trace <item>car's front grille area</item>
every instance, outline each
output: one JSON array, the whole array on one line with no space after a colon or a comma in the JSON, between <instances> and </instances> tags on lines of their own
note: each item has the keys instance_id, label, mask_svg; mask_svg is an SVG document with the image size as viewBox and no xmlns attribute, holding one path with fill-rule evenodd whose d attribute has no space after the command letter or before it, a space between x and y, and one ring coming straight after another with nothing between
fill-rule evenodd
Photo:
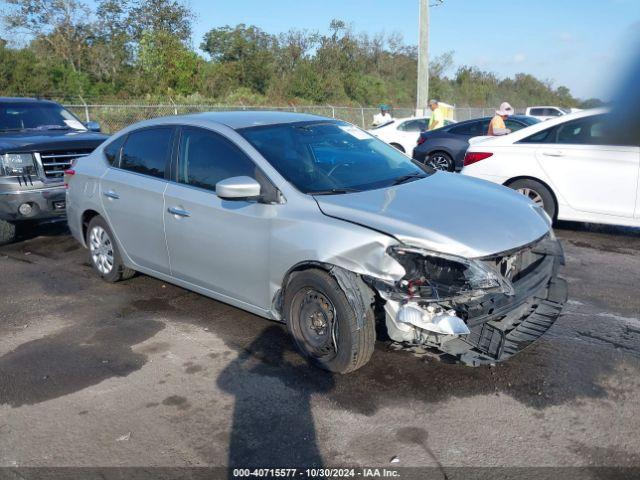
<instances>
[{"instance_id":1,"label":"car's front grille area","mask_svg":"<svg viewBox=\"0 0 640 480\"><path fill-rule=\"evenodd\" d=\"M79 150L52 152L41 152L40 157L45 176L48 178L62 178L65 170L69 169L73 160L77 158L89 155L92 151L92 149L77 149Z\"/></svg>"}]
</instances>

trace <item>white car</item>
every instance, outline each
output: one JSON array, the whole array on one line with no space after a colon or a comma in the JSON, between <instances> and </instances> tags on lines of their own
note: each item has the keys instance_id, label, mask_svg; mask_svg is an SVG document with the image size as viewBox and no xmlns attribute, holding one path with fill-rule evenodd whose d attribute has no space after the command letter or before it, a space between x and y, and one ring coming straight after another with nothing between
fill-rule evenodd
<instances>
[{"instance_id":1,"label":"white car","mask_svg":"<svg viewBox=\"0 0 640 480\"><path fill-rule=\"evenodd\" d=\"M370 129L369 133L375 136L406 154L410 155L415 147L421 132L426 130L431 117L410 117L408 118L394 119L386 124ZM445 119L444 124L446 126L450 125L456 121Z\"/></svg>"},{"instance_id":2,"label":"white car","mask_svg":"<svg viewBox=\"0 0 640 480\"><path fill-rule=\"evenodd\" d=\"M532 116L544 121L566 115L572 113L572 109L567 109L559 107L553 106L535 106L526 108L525 115Z\"/></svg>"},{"instance_id":3,"label":"white car","mask_svg":"<svg viewBox=\"0 0 640 480\"><path fill-rule=\"evenodd\" d=\"M544 208L550 217L554 219L633 226L640 226L640 198L639 189L640 153L640 139L635 139L633 144L617 145L608 139L608 112L605 108L574 113L529 127L505 136L481 140L471 145L466 154L462 174L487 180L507 186L519 191Z\"/></svg>"}]
</instances>

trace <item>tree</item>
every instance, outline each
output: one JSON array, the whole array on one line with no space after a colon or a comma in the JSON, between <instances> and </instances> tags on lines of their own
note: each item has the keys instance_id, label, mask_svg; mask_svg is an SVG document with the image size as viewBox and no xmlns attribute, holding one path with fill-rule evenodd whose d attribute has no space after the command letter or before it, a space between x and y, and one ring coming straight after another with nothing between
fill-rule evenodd
<instances>
[{"instance_id":1,"label":"tree","mask_svg":"<svg viewBox=\"0 0 640 480\"><path fill-rule=\"evenodd\" d=\"M135 40L140 41L146 33L153 33L162 32L175 37L185 44L188 44L191 38L192 30L192 23L195 16L191 9L178 0L134 0L127 19L131 35Z\"/></svg>"},{"instance_id":2,"label":"tree","mask_svg":"<svg viewBox=\"0 0 640 480\"><path fill-rule=\"evenodd\" d=\"M54 55L62 59L72 70L77 71L82 69L83 54L87 39L92 35L90 20L90 11L86 4L78 0L4 0L8 7L3 12L2 17L9 31L26 31L35 39L39 39L51 49Z\"/></svg>"},{"instance_id":3,"label":"tree","mask_svg":"<svg viewBox=\"0 0 640 480\"><path fill-rule=\"evenodd\" d=\"M206 33L200 48L209 54L214 62L221 63L233 64L237 72L241 85L251 88L260 93L265 93L269 85L274 65L274 53L277 42L276 37L268 34L257 27L241 24L234 27L227 26L213 29Z\"/></svg>"}]
</instances>

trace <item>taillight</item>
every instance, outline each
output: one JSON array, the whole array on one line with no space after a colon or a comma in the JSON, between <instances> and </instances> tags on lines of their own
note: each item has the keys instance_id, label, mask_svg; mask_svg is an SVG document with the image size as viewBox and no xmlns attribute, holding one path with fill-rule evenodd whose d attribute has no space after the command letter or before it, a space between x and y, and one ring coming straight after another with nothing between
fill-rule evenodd
<instances>
[{"instance_id":1,"label":"taillight","mask_svg":"<svg viewBox=\"0 0 640 480\"><path fill-rule=\"evenodd\" d=\"M463 166L467 166L485 159L491 157L494 153L486 152L467 152L464 158Z\"/></svg>"},{"instance_id":2,"label":"taillight","mask_svg":"<svg viewBox=\"0 0 640 480\"><path fill-rule=\"evenodd\" d=\"M426 137L425 139L422 135L420 136L419 137L417 141L417 145L423 145L421 144L425 143L426 139Z\"/></svg>"}]
</instances>

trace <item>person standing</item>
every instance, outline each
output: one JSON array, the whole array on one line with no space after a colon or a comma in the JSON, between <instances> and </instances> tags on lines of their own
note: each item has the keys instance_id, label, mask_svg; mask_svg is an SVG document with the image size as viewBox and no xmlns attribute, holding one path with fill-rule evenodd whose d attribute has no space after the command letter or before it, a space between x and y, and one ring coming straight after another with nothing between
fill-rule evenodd
<instances>
[{"instance_id":1,"label":"person standing","mask_svg":"<svg viewBox=\"0 0 640 480\"><path fill-rule=\"evenodd\" d=\"M427 130L434 130L440 128L444 126L444 114L440 108L437 100L433 99L429 101L429 107L432 111L430 121L428 125Z\"/></svg>"},{"instance_id":2,"label":"person standing","mask_svg":"<svg viewBox=\"0 0 640 480\"><path fill-rule=\"evenodd\" d=\"M487 135L490 136L496 136L505 135L511 133L510 129L506 128L505 122L511 114L513 116L514 110L511 105L507 102L503 102L500 106L499 110L496 111L496 115L492 119L489 124Z\"/></svg>"},{"instance_id":3,"label":"person standing","mask_svg":"<svg viewBox=\"0 0 640 480\"><path fill-rule=\"evenodd\" d=\"M374 117L372 125L375 126L380 126L388 123L393 120L393 119L390 113L390 106L382 104L384 105L380 105L380 113L376 114Z\"/></svg>"}]
</instances>

